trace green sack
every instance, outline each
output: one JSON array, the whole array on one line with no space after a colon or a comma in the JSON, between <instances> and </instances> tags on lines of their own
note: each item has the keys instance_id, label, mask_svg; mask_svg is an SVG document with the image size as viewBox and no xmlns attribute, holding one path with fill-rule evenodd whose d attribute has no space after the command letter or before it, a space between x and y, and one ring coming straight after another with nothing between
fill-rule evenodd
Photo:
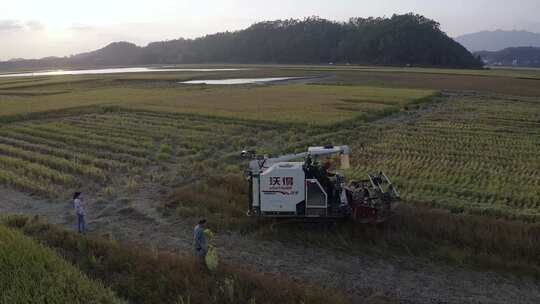
<instances>
[{"instance_id":1,"label":"green sack","mask_svg":"<svg viewBox=\"0 0 540 304\"><path fill-rule=\"evenodd\" d=\"M209 229L205 229L204 232L205 235L208 240L211 241L214 237L215 236L213 232L214 231L212 231Z\"/></svg>"},{"instance_id":2,"label":"green sack","mask_svg":"<svg viewBox=\"0 0 540 304\"><path fill-rule=\"evenodd\" d=\"M218 258L217 251L214 246L210 245L206 256L205 259L206 264L208 268L210 271L214 271L217 269L218 265Z\"/></svg>"}]
</instances>

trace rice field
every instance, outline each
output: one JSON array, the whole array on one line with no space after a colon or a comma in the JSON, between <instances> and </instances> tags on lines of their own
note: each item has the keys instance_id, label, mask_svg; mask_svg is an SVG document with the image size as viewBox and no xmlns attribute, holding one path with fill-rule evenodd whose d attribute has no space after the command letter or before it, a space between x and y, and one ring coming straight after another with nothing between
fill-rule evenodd
<instances>
[{"instance_id":1,"label":"rice field","mask_svg":"<svg viewBox=\"0 0 540 304\"><path fill-rule=\"evenodd\" d=\"M425 77L424 70L410 73L407 88L388 87L381 84L363 85L361 80L370 76L375 82L382 73L388 77L405 77L382 69L378 71L341 71L325 84L300 84L261 86L184 86L176 82L183 79L218 77L216 73L130 75L69 77L25 79L1 79L0 85L0 154L0 183L36 195L52 198L65 198L72 190L84 188L105 197L158 184L175 191L175 185L188 183L220 174L241 174L243 164L238 155L243 148L255 149L260 153L283 153L304 150L308 145L347 144L352 145L356 167L350 174L358 177L369 171L383 170L394 179L406 200L461 212L538 221L540 196L539 157L538 151L540 106L535 98L482 93L445 97L436 89L420 89L419 77ZM393 114L412 115L409 110L434 100L444 102L411 118L380 123L373 120ZM286 76L290 69L233 72L229 77L250 76ZM530 81L498 75L492 78L481 75L493 85L501 82ZM437 77L455 77L446 83L451 86L472 75L451 75L436 72ZM530 93L537 89L522 83L522 92ZM352 83L341 83L352 72L357 73L347 79ZM304 68L295 73L309 74Z\"/></svg>"},{"instance_id":2,"label":"rice field","mask_svg":"<svg viewBox=\"0 0 540 304\"><path fill-rule=\"evenodd\" d=\"M288 124L330 125L335 123L358 118L367 120L397 111L410 104L421 102L437 94L438 90L405 89L396 89L367 86L311 85L307 84L262 86L258 85L225 86L183 85L177 82L193 77L197 78L218 77L203 73L197 76L191 75L179 75L176 79L170 74L168 79L158 75L147 75L145 79L135 79L130 76L104 76L100 78L83 77L37 78L33 81L24 80L0 80L0 116L18 116L32 113L93 106L116 106L149 111L189 114Z\"/></svg>"},{"instance_id":3,"label":"rice field","mask_svg":"<svg viewBox=\"0 0 540 304\"><path fill-rule=\"evenodd\" d=\"M521 272L537 273L538 227L540 220L540 108L537 80L474 74L412 73L384 70L340 71L316 84L213 86L184 86L176 82L200 78L301 76L320 73L303 67L291 75L289 68L266 71L235 72L227 75L212 73L92 76L0 80L0 189L9 188L55 202L68 202L73 191L82 190L98 208L126 204L130 209L137 198L153 197L142 208L156 208L157 216L169 217L173 220L206 217L216 231L230 230L257 237L283 241L306 242L311 246L350 251L354 250L417 255ZM247 184L242 176L246 163L239 155L243 149L254 149L260 154L278 154L304 151L309 145L346 144L351 146L353 168L344 173L349 179L364 178L366 173L382 170L391 178L402 194L403 202L398 214L382 230L346 222L321 234L307 235L304 228L273 228L263 221L259 225L245 215L247 200ZM137 220L116 212L117 219Z\"/></svg>"},{"instance_id":4,"label":"rice field","mask_svg":"<svg viewBox=\"0 0 540 304\"><path fill-rule=\"evenodd\" d=\"M0 303L126 303L99 282L90 279L78 269L57 255L53 250L26 236L20 232L0 225L0 264L2 268L0 275Z\"/></svg>"},{"instance_id":5,"label":"rice field","mask_svg":"<svg viewBox=\"0 0 540 304\"><path fill-rule=\"evenodd\" d=\"M369 140L368 144L363 143L353 146L356 156L356 173L371 171L381 168L394 178L406 200L412 202L423 202L458 213L465 212L498 217L515 218L535 222L540 219L540 103L533 99L507 99L500 97L463 97L440 108L427 113L419 120L383 128Z\"/></svg>"},{"instance_id":6,"label":"rice field","mask_svg":"<svg viewBox=\"0 0 540 304\"><path fill-rule=\"evenodd\" d=\"M271 128L266 125L232 121L222 121L201 117L184 116L175 114L135 111L113 111L49 119L33 120L10 124L0 128L0 183L17 189L44 197L55 198L66 196L74 189L88 188L98 191L123 191L129 188L138 188L145 183L154 182L166 183L192 179L205 174L213 168L226 167L231 158L237 165L239 152L246 147L254 145L258 138L269 138L268 143L260 147L267 147L280 142L294 141L297 134L282 132L282 128ZM280 139L288 136L287 141Z\"/></svg>"}]
</instances>

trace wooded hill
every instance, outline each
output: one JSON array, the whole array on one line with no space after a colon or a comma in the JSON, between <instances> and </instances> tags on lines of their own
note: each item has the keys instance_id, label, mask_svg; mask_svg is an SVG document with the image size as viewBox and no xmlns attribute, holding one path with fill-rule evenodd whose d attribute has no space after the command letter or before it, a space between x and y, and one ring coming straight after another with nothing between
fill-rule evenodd
<instances>
[{"instance_id":1,"label":"wooded hill","mask_svg":"<svg viewBox=\"0 0 540 304\"><path fill-rule=\"evenodd\" d=\"M150 43L144 48L125 42L113 43L99 50L63 58L51 57L38 60L25 60L0 63L0 69L66 67L156 64L207 63L303 63L307 64L338 63L407 66L430 66L464 68L477 68L482 66L482 62L463 47L441 31L439 23L423 16L412 14L395 15L390 18L352 18L347 22L337 22L315 17L311 17L300 20L293 19L261 22L239 31L218 33L194 39L181 39Z\"/></svg>"}]
</instances>

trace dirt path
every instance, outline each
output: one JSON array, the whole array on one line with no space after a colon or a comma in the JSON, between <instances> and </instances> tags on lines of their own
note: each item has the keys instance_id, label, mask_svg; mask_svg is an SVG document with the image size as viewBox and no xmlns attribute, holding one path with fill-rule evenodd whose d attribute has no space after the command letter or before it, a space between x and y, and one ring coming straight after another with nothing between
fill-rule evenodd
<instances>
[{"instance_id":1,"label":"dirt path","mask_svg":"<svg viewBox=\"0 0 540 304\"><path fill-rule=\"evenodd\" d=\"M434 264L411 257L406 257L390 261L370 256L349 255L323 249L278 242L262 241L234 233L218 235L216 241L221 259L239 265L265 273L284 273L298 280L304 280L327 287L344 289L358 302L369 295L378 294L400 299L400 303L540 303L540 282L527 278L523 278L489 272L473 271L445 265ZM174 221L163 218L154 210L152 199L154 193L149 193L130 202L118 201L104 205L97 205L88 198L89 229L91 234L107 234L121 241L128 241L185 254L191 252L192 224L178 220ZM75 229L75 219L69 202L50 202L37 200L9 189L0 188L3 197L0 212L5 213L19 213L44 216L51 222Z\"/></svg>"}]
</instances>

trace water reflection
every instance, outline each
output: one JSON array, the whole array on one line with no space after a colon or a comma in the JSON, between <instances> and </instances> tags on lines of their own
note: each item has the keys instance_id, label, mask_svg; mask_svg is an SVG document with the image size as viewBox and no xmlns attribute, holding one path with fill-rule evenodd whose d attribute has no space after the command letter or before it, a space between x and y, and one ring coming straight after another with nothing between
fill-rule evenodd
<instances>
[{"instance_id":1,"label":"water reflection","mask_svg":"<svg viewBox=\"0 0 540 304\"><path fill-rule=\"evenodd\" d=\"M0 77L21 77L44 76L71 75L102 74L132 73L151 72L165 72L169 71L194 72L202 72L225 71L234 71L245 70L247 69L231 68L159 68L137 67L133 67L129 68L112 68L98 69L76 70L64 70L44 71L30 72L20 73L4 74L0 74Z\"/></svg>"}]
</instances>

